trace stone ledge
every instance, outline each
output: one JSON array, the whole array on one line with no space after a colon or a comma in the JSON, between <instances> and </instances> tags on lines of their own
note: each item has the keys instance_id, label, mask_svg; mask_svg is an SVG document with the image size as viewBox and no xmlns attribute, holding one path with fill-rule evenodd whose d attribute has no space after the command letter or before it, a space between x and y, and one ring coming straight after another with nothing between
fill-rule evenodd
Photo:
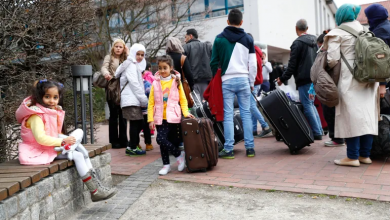
<instances>
[{"instance_id":1,"label":"stone ledge","mask_svg":"<svg viewBox=\"0 0 390 220\"><path fill-rule=\"evenodd\" d=\"M0 202L0 220L12 220L27 219L36 220L47 219L51 220L60 219L60 220L73 218L69 213L76 213L84 207L92 202L90 194L80 178L75 167L73 167L57 172L44 178L40 181L16 193L10 197ZM103 184L112 187L111 166L110 168L111 156L109 153L103 153L92 158L91 161Z\"/></svg>"}]
</instances>

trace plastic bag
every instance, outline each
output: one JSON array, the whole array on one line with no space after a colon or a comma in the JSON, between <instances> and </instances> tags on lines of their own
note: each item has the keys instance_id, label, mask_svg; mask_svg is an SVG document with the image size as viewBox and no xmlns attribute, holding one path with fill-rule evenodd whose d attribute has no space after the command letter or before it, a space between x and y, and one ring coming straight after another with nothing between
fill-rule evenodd
<instances>
[{"instance_id":1,"label":"plastic bag","mask_svg":"<svg viewBox=\"0 0 390 220\"><path fill-rule=\"evenodd\" d=\"M275 82L276 86L276 90L277 89L284 91L285 93L292 101L299 102L299 95L298 91L289 86L287 86L283 84L280 86L276 83Z\"/></svg>"}]
</instances>

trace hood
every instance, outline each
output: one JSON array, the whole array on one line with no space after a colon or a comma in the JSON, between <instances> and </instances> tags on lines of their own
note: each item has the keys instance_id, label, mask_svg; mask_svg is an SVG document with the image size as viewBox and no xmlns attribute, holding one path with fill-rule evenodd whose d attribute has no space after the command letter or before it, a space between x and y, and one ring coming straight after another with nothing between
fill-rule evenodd
<instances>
[{"instance_id":1,"label":"hood","mask_svg":"<svg viewBox=\"0 0 390 220\"><path fill-rule=\"evenodd\" d=\"M25 118L35 114L52 114L57 115L57 112L64 112L61 106L58 106L58 110L54 110L52 109L46 108L38 104L36 104L36 107L32 107L31 104L31 96L23 100L23 101L17 110L15 114L16 118L19 123L22 123Z\"/></svg>"},{"instance_id":2,"label":"hood","mask_svg":"<svg viewBox=\"0 0 390 220\"><path fill-rule=\"evenodd\" d=\"M224 37L230 42L234 43L239 41L239 40L247 35L243 28L238 28L231 26L229 26L224 29L224 31L220 34Z\"/></svg>"},{"instance_id":3,"label":"hood","mask_svg":"<svg viewBox=\"0 0 390 220\"><path fill-rule=\"evenodd\" d=\"M152 73L152 72L146 70L144 73L143 78L144 79L146 79L148 77L154 77Z\"/></svg>"},{"instance_id":4,"label":"hood","mask_svg":"<svg viewBox=\"0 0 390 220\"><path fill-rule=\"evenodd\" d=\"M157 71L154 76L155 80L156 81L160 81L161 80L160 76L161 76L159 72L160 71ZM181 76L179 72L175 70L173 70L175 73L176 77L179 77L180 79Z\"/></svg>"},{"instance_id":5,"label":"hood","mask_svg":"<svg viewBox=\"0 0 390 220\"><path fill-rule=\"evenodd\" d=\"M382 23L388 19L388 12L386 8L383 5L379 4L375 3L377 4L373 4L366 8L364 12L365 12L367 18L370 26L370 31L373 31L378 25Z\"/></svg>"},{"instance_id":6,"label":"hood","mask_svg":"<svg viewBox=\"0 0 390 220\"><path fill-rule=\"evenodd\" d=\"M146 51L145 47L141 44L135 43L130 49L130 54L128 55L128 59L132 60L133 62L137 62L136 59L136 55L138 51L143 51L145 54L146 57ZM145 70L146 66L146 61L144 56L144 59L139 63L138 64L141 71Z\"/></svg>"},{"instance_id":7,"label":"hood","mask_svg":"<svg viewBox=\"0 0 390 220\"><path fill-rule=\"evenodd\" d=\"M169 53L171 52L176 53L180 53L180 54L184 53L184 50L181 44L181 42L178 38L174 37L169 37L167 41L166 48L166 52Z\"/></svg>"},{"instance_id":8,"label":"hood","mask_svg":"<svg viewBox=\"0 0 390 220\"><path fill-rule=\"evenodd\" d=\"M311 47L316 47L317 45L316 41L316 37L312 35L306 34L305 35L301 35L301 36L297 38L297 40L302 42Z\"/></svg>"}]
</instances>

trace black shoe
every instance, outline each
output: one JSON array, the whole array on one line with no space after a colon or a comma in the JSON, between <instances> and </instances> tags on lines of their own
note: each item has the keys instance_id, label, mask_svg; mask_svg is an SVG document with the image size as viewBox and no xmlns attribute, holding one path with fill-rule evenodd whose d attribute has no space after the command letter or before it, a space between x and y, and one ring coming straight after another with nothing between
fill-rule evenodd
<instances>
[{"instance_id":1,"label":"black shoe","mask_svg":"<svg viewBox=\"0 0 390 220\"><path fill-rule=\"evenodd\" d=\"M117 143L113 143L112 146L113 149L119 149L123 147L121 145ZM125 145L124 147L126 147Z\"/></svg>"},{"instance_id":2,"label":"black shoe","mask_svg":"<svg viewBox=\"0 0 390 220\"><path fill-rule=\"evenodd\" d=\"M314 138L314 140L322 140L322 135L315 135Z\"/></svg>"},{"instance_id":3,"label":"black shoe","mask_svg":"<svg viewBox=\"0 0 390 220\"><path fill-rule=\"evenodd\" d=\"M257 131L254 131L253 134L253 136L257 136L258 135Z\"/></svg>"},{"instance_id":4,"label":"black shoe","mask_svg":"<svg viewBox=\"0 0 390 220\"><path fill-rule=\"evenodd\" d=\"M247 149L246 152L247 157L254 157L255 155L255 150L253 149Z\"/></svg>"}]
</instances>

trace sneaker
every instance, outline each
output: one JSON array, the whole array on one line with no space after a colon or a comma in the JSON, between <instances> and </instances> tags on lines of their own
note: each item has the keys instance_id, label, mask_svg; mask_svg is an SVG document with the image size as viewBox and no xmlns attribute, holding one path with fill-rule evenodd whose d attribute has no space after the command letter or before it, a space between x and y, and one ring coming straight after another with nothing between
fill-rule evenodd
<instances>
[{"instance_id":1,"label":"sneaker","mask_svg":"<svg viewBox=\"0 0 390 220\"><path fill-rule=\"evenodd\" d=\"M150 131L151 137L151 138L155 138L155 131L153 130Z\"/></svg>"},{"instance_id":2,"label":"sneaker","mask_svg":"<svg viewBox=\"0 0 390 220\"><path fill-rule=\"evenodd\" d=\"M146 151L150 151L154 149L152 145L150 144L146 144L146 148L145 149Z\"/></svg>"},{"instance_id":3,"label":"sneaker","mask_svg":"<svg viewBox=\"0 0 390 220\"><path fill-rule=\"evenodd\" d=\"M344 146L346 144L344 143L339 143L332 141L327 141L326 143L325 141L325 146L334 147L340 146Z\"/></svg>"},{"instance_id":4,"label":"sneaker","mask_svg":"<svg viewBox=\"0 0 390 220\"><path fill-rule=\"evenodd\" d=\"M272 132L272 130L268 128L269 129L263 129L263 131L258 135L256 137L260 138L264 137L270 133Z\"/></svg>"},{"instance_id":5,"label":"sneaker","mask_svg":"<svg viewBox=\"0 0 390 220\"><path fill-rule=\"evenodd\" d=\"M143 137L144 137L144 134L143 129L140 133L140 136Z\"/></svg>"},{"instance_id":6,"label":"sneaker","mask_svg":"<svg viewBox=\"0 0 390 220\"><path fill-rule=\"evenodd\" d=\"M223 150L219 152L218 156L220 157L218 158L227 159L234 159L234 152L232 151L229 152L224 149Z\"/></svg>"},{"instance_id":7,"label":"sneaker","mask_svg":"<svg viewBox=\"0 0 390 220\"><path fill-rule=\"evenodd\" d=\"M167 175L169 171L170 173L171 170L170 165L164 165L162 169L159 171L159 175Z\"/></svg>"},{"instance_id":8,"label":"sneaker","mask_svg":"<svg viewBox=\"0 0 390 220\"><path fill-rule=\"evenodd\" d=\"M184 170L185 164L185 155L183 151L180 156L176 158L177 160L178 167L178 171L180 171L180 172Z\"/></svg>"},{"instance_id":9,"label":"sneaker","mask_svg":"<svg viewBox=\"0 0 390 220\"><path fill-rule=\"evenodd\" d=\"M126 151L126 155L131 156L141 156L146 155L146 151L143 151L138 145L137 148L133 150L134 149L131 149L127 148Z\"/></svg>"},{"instance_id":10,"label":"sneaker","mask_svg":"<svg viewBox=\"0 0 390 220\"><path fill-rule=\"evenodd\" d=\"M247 157L254 157L255 155L255 150L253 149L247 149L246 152Z\"/></svg>"},{"instance_id":11,"label":"sneaker","mask_svg":"<svg viewBox=\"0 0 390 220\"><path fill-rule=\"evenodd\" d=\"M322 140L322 135L314 135L314 140Z\"/></svg>"}]
</instances>

